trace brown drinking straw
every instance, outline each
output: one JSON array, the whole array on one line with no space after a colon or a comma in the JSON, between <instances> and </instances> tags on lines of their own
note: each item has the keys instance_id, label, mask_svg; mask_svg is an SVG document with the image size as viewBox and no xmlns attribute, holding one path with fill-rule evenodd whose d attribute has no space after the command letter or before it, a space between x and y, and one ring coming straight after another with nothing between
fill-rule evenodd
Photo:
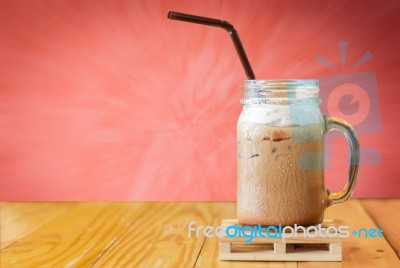
<instances>
[{"instance_id":1,"label":"brown drinking straw","mask_svg":"<svg viewBox=\"0 0 400 268\"><path fill-rule=\"evenodd\" d=\"M242 65L245 71L246 75L249 80L255 80L255 76L248 59L238 34L235 28L229 22L222 20L204 17L170 11L168 14L168 18L171 19L200 24L216 27L224 28L229 34L232 40L239 57Z\"/></svg>"}]
</instances>

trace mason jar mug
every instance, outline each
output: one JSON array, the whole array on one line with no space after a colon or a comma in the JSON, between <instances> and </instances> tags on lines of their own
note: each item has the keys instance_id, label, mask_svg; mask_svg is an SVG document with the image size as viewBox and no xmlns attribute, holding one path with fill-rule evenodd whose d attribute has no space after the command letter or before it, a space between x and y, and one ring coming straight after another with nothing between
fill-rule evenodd
<instances>
[{"instance_id":1,"label":"mason jar mug","mask_svg":"<svg viewBox=\"0 0 400 268\"><path fill-rule=\"evenodd\" d=\"M359 161L359 146L357 137L352 127L343 120L327 116L323 116L319 108L321 101L318 97L319 89L317 80L245 80L244 85L244 97L241 101L243 108L238 120L237 134L237 214L239 223L243 225L298 225L307 226L322 223L325 209L331 205L344 202L350 197L356 184ZM339 192L331 192L324 186L324 137L326 133L333 130L338 130L344 134L347 139L350 150L350 164L348 181L343 190Z\"/></svg>"}]
</instances>

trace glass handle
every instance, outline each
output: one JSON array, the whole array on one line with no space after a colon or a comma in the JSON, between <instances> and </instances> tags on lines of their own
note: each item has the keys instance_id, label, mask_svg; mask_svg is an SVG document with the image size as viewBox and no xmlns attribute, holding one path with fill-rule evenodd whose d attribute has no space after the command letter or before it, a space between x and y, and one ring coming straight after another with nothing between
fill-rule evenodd
<instances>
[{"instance_id":1,"label":"glass handle","mask_svg":"<svg viewBox=\"0 0 400 268\"><path fill-rule=\"evenodd\" d=\"M345 136L347 140L350 152L350 159L349 178L343 190L336 192L331 192L328 190L329 205L339 204L344 202L349 199L353 192L356 184L359 166L360 153L359 150L359 144L357 136L353 128L348 123L341 119L336 118L327 116L324 116L325 123L327 132L335 130L342 132Z\"/></svg>"}]
</instances>

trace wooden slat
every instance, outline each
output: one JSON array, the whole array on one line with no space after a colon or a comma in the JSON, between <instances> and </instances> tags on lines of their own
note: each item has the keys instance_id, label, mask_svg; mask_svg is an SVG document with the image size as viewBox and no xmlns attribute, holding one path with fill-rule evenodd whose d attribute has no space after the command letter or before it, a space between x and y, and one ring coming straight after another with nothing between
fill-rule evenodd
<instances>
[{"instance_id":1,"label":"wooden slat","mask_svg":"<svg viewBox=\"0 0 400 268\"><path fill-rule=\"evenodd\" d=\"M195 221L199 225L205 225L212 221L210 210L210 203L190 202L185 203L181 202L177 203L168 202L164 203L147 203L147 213L141 217L117 240L112 245L106 253L90 267L193 267L204 241L203 237L197 238L189 238L187 226L191 221Z\"/></svg>"},{"instance_id":2,"label":"wooden slat","mask_svg":"<svg viewBox=\"0 0 400 268\"><path fill-rule=\"evenodd\" d=\"M297 262L264 262L226 261L219 261L219 246L217 237L213 237L211 238L206 238L205 242L196 263L195 267L200 268L216 267L225 268L244 268L248 267L253 268L297 268ZM229 218L236 218L236 202L230 202L228 203L213 203L212 208L213 221L211 225L215 227L222 225L222 220Z\"/></svg>"},{"instance_id":3,"label":"wooden slat","mask_svg":"<svg viewBox=\"0 0 400 268\"><path fill-rule=\"evenodd\" d=\"M400 259L400 199L366 199L362 200L362 204L378 226L384 231L383 233L385 237L389 242L393 249Z\"/></svg>"},{"instance_id":4,"label":"wooden slat","mask_svg":"<svg viewBox=\"0 0 400 268\"><path fill-rule=\"evenodd\" d=\"M359 238L351 234L348 238L343 238L343 261L336 263L312 262L298 262L298 268L318 268L322 267L327 268L335 268L339 267L344 268L365 268L388 267L400 267L400 261L385 238L367 238L363 237ZM357 230L364 227L368 229L377 227L373 220L369 216L359 200L352 199L343 204L334 206L327 209L325 217L333 219L337 225L349 225L349 231Z\"/></svg>"},{"instance_id":5,"label":"wooden slat","mask_svg":"<svg viewBox=\"0 0 400 268\"><path fill-rule=\"evenodd\" d=\"M142 215L148 211L148 207L141 203L69 203L70 208L66 212L41 226L32 232L28 231L27 234L21 237L15 242L1 251L0 267L88 267L99 259L124 232L138 220ZM27 203L20 206L16 212L23 217L25 211L34 211L38 205L34 203ZM53 212L60 207L60 203L50 203L47 211L38 212L38 216L46 217L47 212ZM27 223L23 226L28 230L29 224L35 229L36 217L24 219ZM6 234L11 226L8 225L4 227ZM33 221L29 222L30 219L34 219Z\"/></svg>"},{"instance_id":6,"label":"wooden slat","mask_svg":"<svg viewBox=\"0 0 400 268\"><path fill-rule=\"evenodd\" d=\"M45 224L66 212L67 210L72 208L73 204L60 202L55 204L53 203L44 203L39 202L33 203L16 202L14 203L0 203L0 249L3 249L14 243L19 239L38 229Z\"/></svg>"}]
</instances>

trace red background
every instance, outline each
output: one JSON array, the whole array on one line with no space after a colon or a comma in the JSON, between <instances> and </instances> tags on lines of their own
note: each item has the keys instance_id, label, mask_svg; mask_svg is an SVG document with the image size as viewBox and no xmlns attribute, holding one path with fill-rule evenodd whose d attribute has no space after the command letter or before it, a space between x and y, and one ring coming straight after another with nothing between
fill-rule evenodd
<instances>
[{"instance_id":1,"label":"red background","mask_svg":"<svg viewBox=\"0 0 400 268\"><path fill-rule=\"evenodd\" d=\"M245 76L228 34L220 29L167 20L167 12L171 10L224 19L232 23L239 33L257 78L314 78L358 72L372 71L376 75L382 123L382 133L360 135L361 145L375 148L381 155L381 164L361 166L355 197L400 197L399 138L400 5L397 1L234 1L0 1L0 200L236 200L236 121L241 109L242 84ZM341 188L347 177L346 146L343 137L333 141L333 169L327 172L327 185L333 189ZM346 65L341 70L338 41L348 41ZM354 70L348 70L368 50L374 57ZM317 54L321 54L337 68L336 72L314 60Z\"/></svg>"}]
</instances>

